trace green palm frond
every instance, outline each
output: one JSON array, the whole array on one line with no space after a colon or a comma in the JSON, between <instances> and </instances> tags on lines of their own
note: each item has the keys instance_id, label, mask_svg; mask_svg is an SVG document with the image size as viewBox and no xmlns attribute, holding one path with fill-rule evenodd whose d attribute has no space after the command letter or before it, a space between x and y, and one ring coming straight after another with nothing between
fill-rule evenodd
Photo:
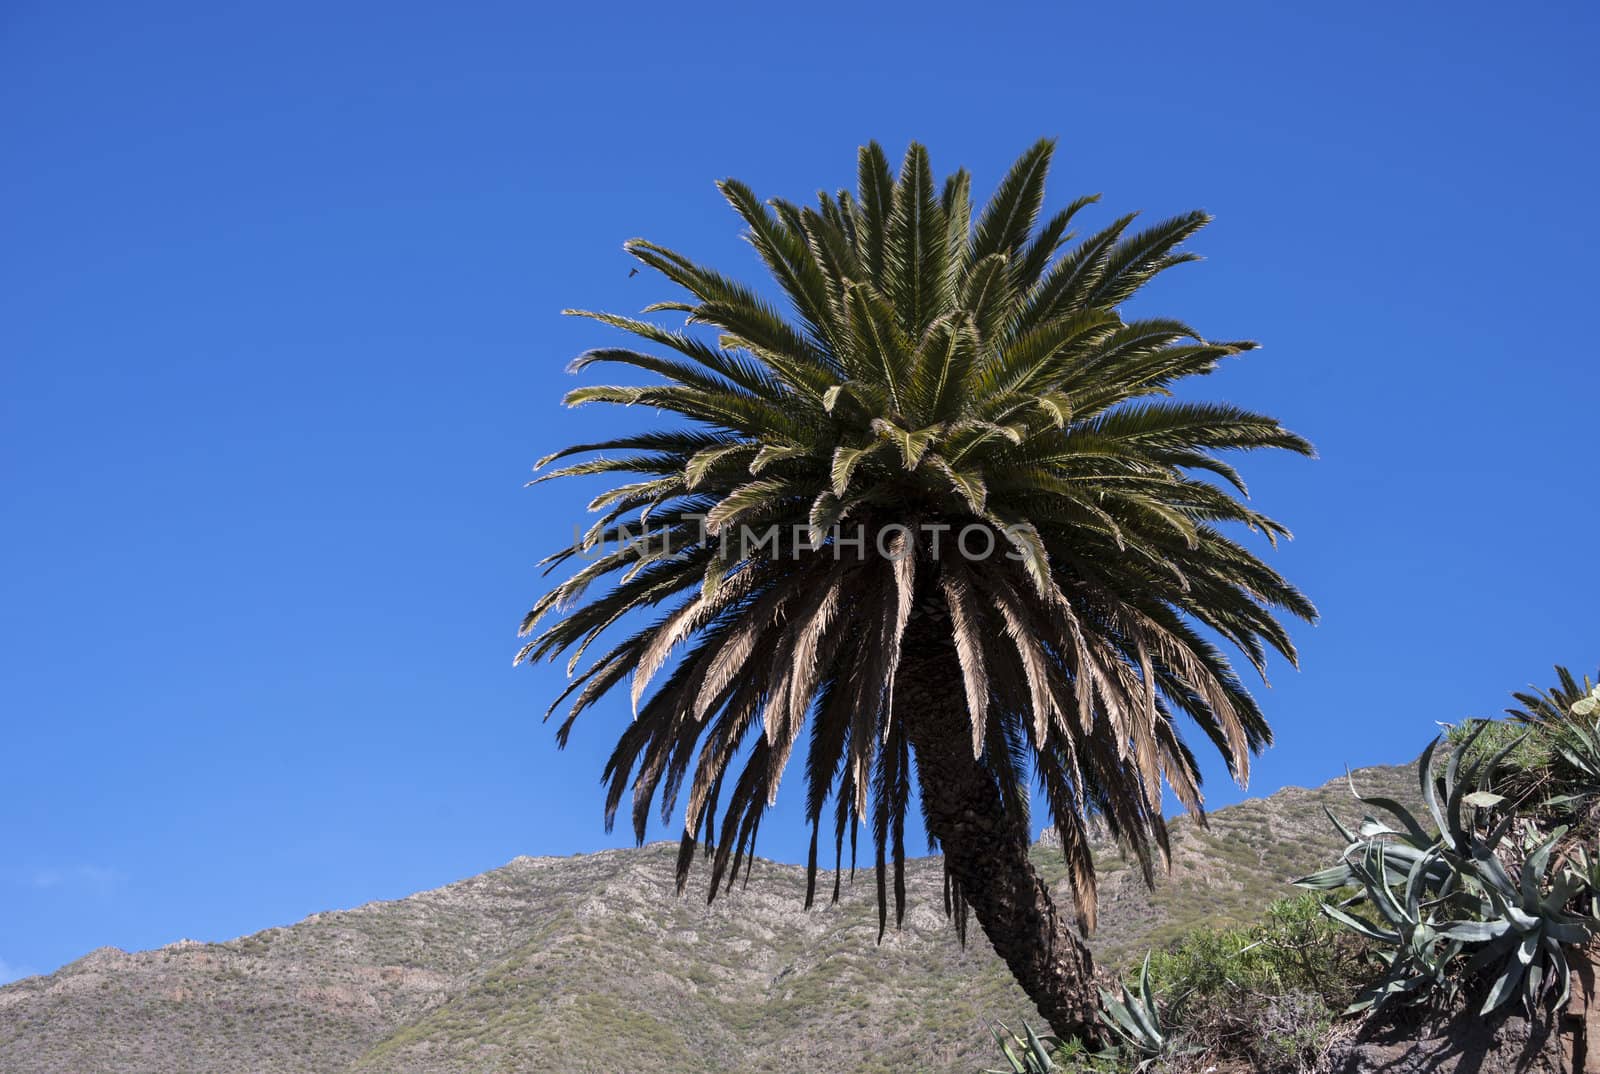
<instances>
[{"instance_id":1,"label":"green palm frond","mask_svg":"<svg viewBox=\"0 0 1600 1074\"><path fill-rule=\"evenodd\" d=\"M837 869L859 823L871 826L881 904L902 907L905 822L914 758L894 685L908 645L934 646L969 711L972 752L1018 809L1035 778L1070 865L1081 919L1093 924L1094 872L1085 819L1096 813L1147 870L1166 845L1160 806L1163 783L1198 811L1200 777L1184 726L1211 740L1240 780L1271 731L1217 641L1263 669L1269 653L1296 655L1279 616L1314 619L1311 602L1236 539L1239 530L1286 537L1283 526L1245 503L1235 455L1265 448L1311 455L1311 446L1271 417L1231 405L1169 399L1173 386L1254 345L1207 339L1179 320L1124 318L1121 307L1161 271L1194 258L1181 247L1209 218L1192 212L1134 232L1128 215L1076 241L1068 230L1096 195L1045 217L1045 184L1054 145L1041 140L1017 161L986 205L975 210L966 172L937 182L926 149L913 143L896 173L875 143L859 151L856 191L821 195L813 208L761 198L734 179L720 184L784 304L664 246L633 239L625 249L676 289L639 318L571 310L633 340L580 355L575 372L616 364L655 376L656 384L579 387L567 402L650 407L681 419L669 428L572 446L540 460L541 477L616 474L582 550L559 550L546 562L567 572L527 616L520 660L571 659L562 730L625 682L637 712L606 767L608 824L630 793L633 830L643 839L653 804L683 820L680 886L698 849L710 858L713 895L747 866L761 819L793 754L804 753L812 896L824 829L831 821Z\"/></svg>"}]
</instances>

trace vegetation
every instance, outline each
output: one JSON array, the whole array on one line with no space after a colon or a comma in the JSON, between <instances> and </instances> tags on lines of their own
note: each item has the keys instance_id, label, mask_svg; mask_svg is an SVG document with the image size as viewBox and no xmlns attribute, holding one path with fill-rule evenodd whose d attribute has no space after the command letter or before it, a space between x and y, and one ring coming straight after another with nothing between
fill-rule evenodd
<instances>
[{"instance_id":1,"label":"vegetation","mask_svg":"<svg viewBox=\"0 0 1600 1074\"><path fill-rule=\"evenodd\" d=\"M1493 731L1484 737L1488 744L1477 748L1470 759L1479 765L1499 750L1492 747L1518 739L1512 751L1485 773L1485 778L1519 807L1558 817L1578 815L1600 787L1600 691L1588 675L1580 683L1566 667L1556 666L1554 686L1512 694L1516 705L1506 711L1510 719L1493 725ZM1465 724L1451 731L1458 742L1474 730Z\"/></svg>"},{"instance_id":2,"label":"vegetation","mask_svg":"<svg viewBox=\"0 0 1600 1074\"><path fill-rule=\"evenodd\" d=\"M1194 929L1166 948L1151 951L1135 983L1123 985L1121 997L1102 996L1103 1016L1121 1027L1115 1049L1094 1052L1075 1041L1052 1041L1055 1069L1080 1073L1132 1071L1147 1066L1194 1069L1229 1060L1267 1071L1312 1071L1324 1053L1341 1011L1369 972L1371 943L1344 931L1321 912L1322 896L1307 895L1278 901L1266 909L1259 924L1248 927Z\"/></svg>"},{"instance_id":3,"label":"vegetation","mask_svg":"<svg viewBox=\"0 0 1600 1074\"><path fill-rule=\"evenodd\" d=\"M1101 1020L1111 1032L1119 1051L1134 1058L1139 1071L1157 1060L1174 1054L1177 1050L1163 1022L1151 983L1150 958L1147 954L1135 988L1123 983L1120 998L1102 990Z\"/></svg>"},{"instance_id":4,"label":"vegetation","mask_svg":"<svg viewBox=\"0 0 1600 1074\"><path fill-rule=\"evenodd\" d=\"M1025 1026L1023 1035L1014 1034L1004 1023L998 1023L990 1030L1008 1065L1010 1074L1043 1074L1058 1069L1051 1056L1063 1046L1061 1040L1052 1036L1041 1037L1031 1027ZM1004 1071L991 1071L986 1074L1008 1074Z\"/></svg>"},{"instance_id":5,"label":"vegetation","mask_svg":"<svg viewBox=\"0 0 1600 1074\"><path fill-rule=\"evenodd\" d=\"M1359 996L1352 1010L1403 1000L1454 999L1465 980L1484 974L1490 983L1481 1013L1492 1013L1520 992L1528 1011L1550 997L1558 1007L1566 1002L1569 973L1565 948L1588 940L1600 923L1566 911L1588 882L1571 864L1552 870L1552 854L1569 830L1563 826L1546 836L1531 821L1504 807L1509 800L1489 788L1487 777L1511 752L1514 742L1479 765L1461 768L1477 737L1475 732L1455 747L1441 779L1431 764L1438 739L1425 753L1419 768L1422 795L1436 824L1432 835L1405 806L1380 800L1362 799L1388 812L1401 826L1398 830L1370 819L1354 834L1340 826L1350 843L1340 864L1299 882L1306 886L1327 889L1356 885L1360 890L1346 905L1365 904L1376 913L1365 917L1331 905L1325 909L1329 915L1379 943L1387 972Z\"/></svg>"},{"instance_id":6,"label":"vegetation","mask_svg":"<svg viewBox=\"0 0 1600 1074\"><path fill-rule=\"evenodd\" d=\"M636 239L626 249L682 292L648 309L687 315L686 329L605 313L579 313L645 341L650 352L607 346L579 357L575 371L607 363L657 376L658 384L580 387L568 403L641 404L683 420L667 427L564 448L539 463L571 460L540 478L604 475L615 482L590 504L600 516L580 547L555 551L547 565L570 572L529 611L520 661L570 655L572 705L558 733L627 678L636 712L606 767L609 824L631 787L633 827L642 840L652 807L684 816L680 888L698 848L710 861L711 894L734 880L802 737L814 891L822 827L830 828L838 868L846 836L867 823L875 848L882 934L892 893L896 922L904 917L904 816L917 778L926 829L944 852L948 908L963 931L967 908L1056 1031L1095 1031L1091 960L1029 863L1029 785L1036 779L1065 854L1076 911L1087 930L1095 921L1096 872L1085 821L1097 814L1149 874L1164 839L1162 780L1191 811L1200 808L1198 765L1177 724L1187 716L1243 779L1252 753L1271 740L1266 720L1213 637L1233 645L1259 671L1270 651L1295 658L1278 613L1311 620L1312 604L1225 530L1241 526L1276 540L1286 529L1249 506L1227 452L1268 448L1310 454L1310 445L1270 417L1231 406L1168 399L1175 385L1254 345L1208 339L1177 319L1123 317L1122 306L1161 272L1195 258L1179 247L1209 220L1195 211L1133 233L1129 214L1075 242L1069 229L1092 196L1041 219L1051 142L1040 142L1018 159L986 206L975 213L966 171L936 186L926 150L913 143L896 178L877 144L860 150L857 191L821 195L815 207L761 200L737 180L720 184L790 309L782 313L752 289L663 246Z\"/></svg>"},{"instance_id":7,"label":"vegetation","mask_svg":"<svg viewBox=\"0 0 1600 1074\"><path fill-rule=\"evenodd\" d=\"M1434 740L1418 763L1415 803L1350 787L1357 800L1373 810L1356 826L1327 813L1344 844L1336 863L1296 882L1315 893L1273 904L1262 924L1248 928L1202 928L1147 956L1136 983L1122 986L1120 998L1103 992L1101 1016L1114 1033L1116 1048L1092 1053L1079 1041L1056 1042L1053 1069L1134 1071L1196 1052L1266 1071L1309 1071L1321 1067L1341 1017L1393 1014L1402 1007L1445 1015L1465 1010L1482 1017L1517 1009L1531 1017L1568 1003L1573 958L1589 959L1588 945L1600 931L1600 809L1600 688L1557 667L1558 686L1517 696L1510 722L1470 721Z\"/></svg>"},{"instance_id":8,"label":"vegetation","mask_svg":"<svg viewBox=\"0 0 1600 1074\"><path fill-rule=\"evenodd\" d=\"M0 1070L13 1074L114 1070L121 1074L226 1074L262 1069L281 1074L454 1074L569 1069L577 1057L596 1070L629 1070L648 1054L652 1074L778 1073L802 1070L967 1074L1005 1064L985 1028L997 1016L1021 1033L1025 1018L1046 1031L1006 968L984 945L956 945L938 911L943 869L937 857L907 861L907 923L875 946L877 918L871 871L845 883L839 904L802 909L805 869L759 859L741 887L715 903L672 898L675 847L655 843L643 849L517 861L487 874L397 901L338 911L225 944L193 944L143 953L103 952L52 975L0 987ZM1207 828L1181 817L1171 825L1172 868L1147 892L1136 869L1113 869L1104 876L1096 955L1105 966L1136 971L1149 946L1165 949L1202 926L1247 932L1287 879L1314 869L1342 847L1321 810L1349 800L1342 780L1317 788L1292 788L1210 813ZM1417 785L1409 767L1358 770L1361 789L1409 800ZM1066 870L1052 840L1033 848L1038 868L1052 884L1065 883ZM1095 853L1109 866L1119 863L1114 843L1098 842ZM1160 949L1151 964L1158 992L1166 987ZM1083 1047L1066 1043L1074 1064L1087 1061Z\"/></svg>"}]
</instances>

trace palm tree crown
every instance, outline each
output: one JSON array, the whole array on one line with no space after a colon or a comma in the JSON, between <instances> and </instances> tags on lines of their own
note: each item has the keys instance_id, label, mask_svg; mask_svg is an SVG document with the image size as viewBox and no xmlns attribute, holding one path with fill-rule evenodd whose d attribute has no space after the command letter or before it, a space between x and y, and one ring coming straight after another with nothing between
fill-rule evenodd
<instances>
[{"instance_id":1,"label":"palm tree crown","mask_svg":"<svg viewBox=\"0 0 1600 1074\"><path fill-rule=\"evenodd\" d=\"M1223 453L1256 448L1312 449L1275 419L1228 405L1175 401L1170 388L1254 344L1211 341L1177 320L1124 318L1119 310L1152 276L1194 257L1177 249L1209 219L1196 211L1133 233L1130 214L1079 240L1068 230L1089 196L1040 221L1052 142L1040 141L1018 160L975 219L965 170L936 187L925 148L912 144L896 177L876 143L860 150L857 193L821 194L814 208L760 199L736 180L720 183L789 308L674 251L637 239L626 250L687 294L645 310L687 314L684 330L641 319L571 310L642 339L651 349L598 348L576 359L575 371L608 362L654 373L660 384L577 388L567 403L640 404L686 418L658 430L564 448L538 464L582 456L538 478L615 473L620 481L589 505L600 515L579 548L561 549L546 562L569 572L527 615L519 661L571 654L563 743L576 717L629 676L635 715L606 766L608 826L631 785L633 827L642 840L653 802L667 819L685 808L679 887L699 846L712 858L711 893L736 877L803 731L813 894L819 831L833 835L836 867L846 834L869 822L877 849L881 915L886 858L900 871L910 786L930 747L915 738L916 688L947 681L964 711L962 743L1015 813L1026 817L1031 779L1062 838L1082 923L1093 926L1094 874L1084 822L1096 813L1146 869L1165 842L1160 809L1163 779L1190 811L1202 808L1197 764L1179 729L1183 717L1211 740L1239 780L1271 731L1215 640L1226 640L1260 671L1270 651L1295 659L1277 612L1313 619L1312 604L1224 529L1234 522L1274 540L1285 528L1246 505L1244 486ZM585 663L591 644L627 618L620 640ZM632 614L659 605L662 614L646 626Z\"/></svg>"}]
</instances>

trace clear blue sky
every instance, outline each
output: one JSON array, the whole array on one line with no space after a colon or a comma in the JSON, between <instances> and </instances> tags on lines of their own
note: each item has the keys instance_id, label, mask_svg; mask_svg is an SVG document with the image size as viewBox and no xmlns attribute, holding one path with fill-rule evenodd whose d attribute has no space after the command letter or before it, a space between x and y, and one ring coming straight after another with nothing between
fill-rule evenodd
<instances>
[{"instance_id":1,"label":"clear blue sky","mask_svg":"<svg viewBox=\"0 0 1600 1074\"><path fill-rule=\"evenodd\" d=\"M1412 757L1438 720L1489 712L1556 662L1596 666L1596 284L1594 7L1478 4L866 5L811 15L746 2L732 5L50 4L12 0L0 16L0 445L4 620L0 624L0 975L49 970L95 947L221 938L470 875L520 854L572 853L626 842L601 831L600 761L629 710L624 696L585 722L564 756L539 718L562 672L511 670L515 623L538 590L532 563L572 531L582 490L520 487L537 456L622 419L558 407L567 359L608 336L557 315L565 305L633 310L665 294L619 250L641 234L745 273L753 263L711 181L729 174L791 199L850 182L858 143L926 141L944 171L965 163L984 189L1038 135L1060 137L1052 199L1103 190L1102 214L1209 209L1218 220L1195 244L1208 260L1172 274L1151 303L1215 336L1260 338L1265 348L1212 381L1208 394L1271 410L1319 444L1322 460L1256 460L1247 470L1259 503L1291 524L1299 539L1273 559L1321 604L1323 624L1300 631L1303 671L1280 670L1265 701L1280 742L1259 764L1251 792L1328 779L1344 766ZM792 860L804 851L793 787L763 831L763 852ZM1211 765L1213 804L1240 797Z\"/></svg>"}]
</instances>

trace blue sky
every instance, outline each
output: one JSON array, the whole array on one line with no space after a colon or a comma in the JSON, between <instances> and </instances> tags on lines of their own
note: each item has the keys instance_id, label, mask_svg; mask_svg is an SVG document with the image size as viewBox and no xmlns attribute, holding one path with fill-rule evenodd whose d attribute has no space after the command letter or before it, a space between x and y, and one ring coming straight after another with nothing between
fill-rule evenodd
<instances>
[{"instance_id":1,"label":"blue sky","mask_svg":"<svg viewBox=\"0 0 1600 1074\"><path fill-rule=\"evenodd\" d=\"M560 668L512 671L516 621L538 590L532 565L581 519L582 489L521 488L536 457L624 419L559 408L566 360L609 336L557 314L566 305L634 311L666 292L630 266L619 244L641 234L745 274L753 260L711 182L727 174L795 200L851 181L858 143L925 140L943 171L965 163L985 190L1032 139L1059 136L1052 203L1102 190L1101 215L1208 208L1218 219L1194 244L1208 259L1164 280L1149 304L1221 338L1254 337L1265 346L1209 383L1206 394L1270 410L1318 443L1322 459L1247 460L1255 499L1298 533L1273 560L1320 603L1324 622L1298 632L1304 670L1280 670L1263 699L1280 741L1258 764L1251 792L1325 780L1345 766L1413 757L1439 720L1491 712L1558 661L1591 671L1600 660L1594 605L1596 363L1593 352L1597 81L1588 54L1599 28L1591 5L862 5L847 17L738 5L54 5L14 0L0 17L0 475L0 705L7 744L0 779L0 977L49 970L94 948L228 937L464 877L521 854L568 854L627 842L602 833L598 769L629 708L621 696L585 721L563 756L538 718L561 681ZM791 860L805 851L792 787L763 831L762 852ZM1241 796L1211 764L1213 805Z\"/></svg>"}]
</instances>

